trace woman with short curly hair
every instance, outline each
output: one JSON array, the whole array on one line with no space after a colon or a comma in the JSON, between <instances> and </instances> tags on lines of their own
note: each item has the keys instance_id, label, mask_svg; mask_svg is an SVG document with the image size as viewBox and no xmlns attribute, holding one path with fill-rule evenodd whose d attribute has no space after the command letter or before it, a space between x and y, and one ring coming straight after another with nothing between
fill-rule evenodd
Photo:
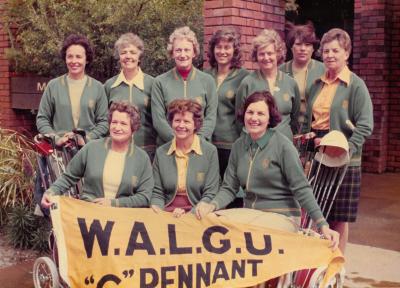
<instances>
[{"instance_id":1,"label":"woman with short curly hair","mask_svg":"<svg viewBox=\"0 0 400 288\"><path fill-rule=\"evenodd\" d=\"M349 232L349 222L355 222L356 220L361 187L361 171L362 149L367 138L371 135L374 123L373 118L373 107L368 89L364 81L348 68L347 62L351 52L351 39L347 32L338 28L333 28L324 34L321 41L321 52L326 71L322 76L317 79L311 88L305 118L304 133L312 131L317 135L316 141L332 130L339 130L345 135L349 143L350 153L350 163L333 204L328 220L333 229L340 233L340 249L344 254Z\"/></svg>"},{"instance_id":2,"label":"woman with short curly hair","mask_svg":"<svg viewBox=\"0 0 400 288\"><path fill-rule=\"evenodd\" d=\"M258 63L259 69L253 72L244 79L238 89L236 104L236 111L240 108L247 96L257 91L261 91L265 90L270 92L274 98L279 111L282 115L282 122L275 128L279 130L291 140L293 139L293 134L298 134L298 116L300 105L300 94L297 84L293 78L278 70L278 65L284 62L286 52L286 48L284 43L278 32L272 29L264 29L252 41L252 60Z\"/></svg>"},{"instance_id":3,"label":"woman with short curly hair","mask_svg":"<svg viewBox=\"0 0 400 288\"><path fill-rule=\"evenodd\" d=\"M287 33L286 42L288 49L291 49L293 55L293 59L281 65L279 68L282 72L286 73L295 79L298 85L301 99L299 122L301 126L304 122L304 115L306 111L306 102L309 96L311 87L315 80L322 76L325 70L323 63L312 58L314 51L317 51L319 44L319 39L317 38L313 24L309 22L304 25L295 25L289 22L287 25Z\"/></svg>"},{"instance_id":4,"label":"woman with short curly hair","mask_svg":"<svg viewBox=\"0 0 400 288\"><path fill-rule=\"evenodd\" d=\"M156 132L153 126L151 111L151 89L154 78L141 70L140 65L144 50L144 44L142 40L138 35L131 33L126 33L121 35L114 45L114 54L119 63L121 70L119 74L107 80L104 85L109 104L122 100L127 101L139 108L141 116L141 127L134 135L135 144L142 148L148 153L151 160L154 158L156 137Z\"/></svg>"},{"instance_id":5,"label":"woman with short curly hair","mask_svg":"<svg viewBox=\"0 0 400 288\"><path fill-rule=\"evenodd\" d=\"M45 193L41 202L43 207L48 208L51 204L51 196L56 195L61 195L76 184L82 177L84 180L80 199L105 206L124 207L148 207L154 183L151 164L147 153L136 145L132 139L132 135L140 128L140 113L138 108L126 102L116 102L111 103L108 119L110 127L110 137L92 141L83 147L69 163L66 170L50 187Z\"/></svg>"},{"instance_id":6,"label":"woman with short curly hair","mask_svg":"<svg viewBox=\"0 0 400 288\"><path fill-rule=\"evenodd\" d=\"M241 68L242 61L241 60L240 35L234 28L223 28L215 31L210 40L207 54L211 68L205 71L213 77L217 86L218 100L217 120L212 140L213 144L218 148L218 153L221 177L223 177L228 161L232 144L239 137L241 125L237 125L235 111L235 100L237 90L241 82L249 73L246 69Z\"/></svg>"},{"instance_id":7,"label":"woman with short curly hair","mask_svg":"<svg viewBox=\"0 0 400 288\"><path fill-rule=\"evenodd\" d=\"M197 101L202 107L204 119L203 125L198 132L198 135L210 141L215 125L218 101L215 83L211 76L199 70L193 66L193 61L200 53L199 45L195 34L188 26L178 28L170 35L167 49L169 54L175 63L175 67L163 74L155 78L152 88L151 99L152 114L154 126L158 134L158 145L173 140L174 133L167 120L167 107L174 99L191 99Z\"/></svg>"},{"instance_id":8,"label":"woman with short curly hair","mask_svg":"<svg viewBox=\"0 0 400 288\"><path fill-rule=\"evenodd\" d=\"M203 114L201 105L194 100L184 99L178 99L171 102L168 108L168 120L174 133L174 138L169 142L161 146L157 150L153 166L153 170L155 185L152 196L151 203L152 208L157 212L163 209L167 211L172 212L175 217L179 217L186 212L196 209L197 205L202 202L210 202L218 190L219 182L218 160L216 147L197 135L203 124Z\"/></svg>"}]
</instances>

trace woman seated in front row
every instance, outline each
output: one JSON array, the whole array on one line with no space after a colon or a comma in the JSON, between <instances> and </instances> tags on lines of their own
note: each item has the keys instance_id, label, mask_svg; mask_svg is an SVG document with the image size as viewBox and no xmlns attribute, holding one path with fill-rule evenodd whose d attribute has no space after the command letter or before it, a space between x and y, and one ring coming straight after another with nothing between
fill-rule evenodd
<instances>
[{"instance_id":1,"label":"woman seated in front row","mask_svg":"<svg viewBox=\"0 0 400 288\"><path fill-rule=\"evenodd\" d=\"M153 165L153 171L155 184L151 201L151 207L157 212L163 209L167 211L172 212L175 217L179 217L185 213L192 210L198 203L205 202L210 202L214 197L219 187L219 168L217 150L215 146L196 134L202 126L203 122L203 114L201 105L193 100L185 99L179 99L171 102L168 108L167 118L170 123L175 137L169 142L163 145L157 149Z\"/></svg>"},{"instance_id":2,"label":"woman seated in front row","mask_svg":"<svg viewBox=\"0 0 400 288\"><path fill-rule=\"evenodd\" d=\"M66 171L51 186L45 193L41 203L43 207L48 208L51 204L51 195L61 195L74 185L83 177L84 181L80 199L96 203L100 205L120 207L149 207L152 191L154 183L151 164L147 153L133 143L132 138L133 133L139 129L140 123L140 113L136 107L125 102L114 102L111 106L109 112L108 119L110 130L110 137L91 141L78 152L68 165Z\"/></svg>"},{"instance_id":3,"label":"woman seated in front row","mask_svg":"<svg viewBox=\"0 0 400 288\"><path fill-rule=\"evenodd\" d=\"M312 189L305 176L296 150L291 141L277 130L272 129L280 122L281 118L273 97L268 91L254 92L245 99L240 120L243 121L248 134L244 134L233 144L228 166L225 173L223 183L215 198L209 203L201 203L197 209L197 216L200 218L211 212L225 207L234 200L241 186L245 192L244 207L268 212L272 212L285 215L295 222L300 223L301 212L300 207L304 208L308 213L326 238L331 240L332 248L337 249L339 234L335 231L331 230L318 205L313 195Z\"/></svg>"}]
</instances>

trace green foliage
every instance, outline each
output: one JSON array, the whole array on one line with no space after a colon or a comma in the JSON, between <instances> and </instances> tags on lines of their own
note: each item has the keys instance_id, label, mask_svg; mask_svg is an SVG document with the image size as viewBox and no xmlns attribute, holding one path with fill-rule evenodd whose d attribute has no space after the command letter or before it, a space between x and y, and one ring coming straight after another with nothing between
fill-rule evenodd
<instances>
[{"instance_id":1,"label":"green foliage","mask_svg":"<svg viewBox=\"0 0 400 288\"><path fill-rule=\"evenodd\" d=\"M143 40L145 44L144 58L141 66L144 71L152 75L158 75L168 70L172 65L166 52L168 37L175 28L187 25L195 32L200 43L202 43L203 33L202 1L196 0L116 0L112 1L100 0L71 0L67 1L47 0L8 0L4 8L3 22L10 32L12 47L7 52L7 56L12 62L17 72L28 72L51 77L59 75L66 72L64 61L59 56L59 50L64 38L71 33L77 33L85 35L90 39L95 48L95 58L88 73L100 80L104 80L113 76L118 72L117 62L113 56L113 44L122 33L132 32L138 34ZM201 54L196 63L197 66L202 64Z\"/></svg>"},{"instance_id":2,"label":"green foliage","mask_svg":"<svg viewBox=\"0 0 400 288\"><path fill-rule=\"evenodd\" d=\"M50 222L47 218L35 216L34 213L33 205L24 205L20 204L11 208L8 217L8 221L5 227L6 235L10 243L16 248L24 249L31 248L41 252L45 252L48 251L48 239L51 228Z\"/></svg>"},{"instance_id":3,"label":"green foliage","mask_svg":"<svg viewBox=\"0 0 400 288\"><path fill-rule=\"evenodd\" d=\"M33 231L32 236L31 244L33 249L38 251L41 252L47 252L49 249L48 241L50 232L51 232L51 226L50 222L47 218L41 217L36 217L36 230Z\"/></svg>"},{"instance_id":4,"label":"green foliage","mask_svg":"<svg viewBox=\"0 0 400 288\"><path fill-rule=\"evenodd\" d=\"M15 205L11 210L8 216L8 221L6 225L6 233L7 237L10 242L15 248L26 249L32 247L32 241L33 237L32 233L36 230L36 217L32 211L31 206L21 205Z\"/></svg>"},{"instance_id":5,"label":"green foliage","mask_svg":"<svg viewBox=\"0 0 400 288\"><path fill-rule=\"evenodd\" d=\"M34 174L36 163L36 157L33 148L33 143L25 136L15 131L0 128L0 200L1 219L4 215L5 208L13 207L19 204L31 205L32 199L34 183Z\"/></svg>"}]
</instances>

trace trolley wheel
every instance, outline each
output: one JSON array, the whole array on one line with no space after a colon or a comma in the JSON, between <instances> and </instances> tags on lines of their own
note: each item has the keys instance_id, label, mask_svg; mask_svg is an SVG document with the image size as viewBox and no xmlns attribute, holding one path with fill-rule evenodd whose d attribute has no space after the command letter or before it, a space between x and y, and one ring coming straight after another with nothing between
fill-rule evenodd
<instances>
[{"instance_id":1,"label":"trolley wheel","mask_svg":"<svg viewBox=\"0 0 400 288\"><path fill-rule=\"evenodd\" d=\"M53 261L48 257L40 257L34 262L33 271L33 280L35 288L59 288L60 286L59 281L59 277L57 268Z\"/></svg>"},{"instance_id":2,"label":"trolley wheel","mask_svg":"<svg viewBox=\"0 0 400 288\"><path fill-rule=\"evenodd\" d=\"M344 269L339 273L335 274L328 282L328 285L324 287L321 286L321 284L326 272L326 267L318 267L314 272L310 280L309 285L308 287L313 288L342 288L344 284Z\"/></svg>"}]
</instances>

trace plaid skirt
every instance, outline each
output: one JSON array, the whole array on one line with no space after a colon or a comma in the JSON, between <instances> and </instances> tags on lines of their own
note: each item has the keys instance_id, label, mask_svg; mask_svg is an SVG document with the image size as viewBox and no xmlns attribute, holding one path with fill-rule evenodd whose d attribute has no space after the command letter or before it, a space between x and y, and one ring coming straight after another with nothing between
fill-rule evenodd
<instances>
[{"instance_id":1,"label":"plaid skirt","mask_svg":"<svg viewBox=\"0 0 400 288\"><path fill-rule=\"evenodd\" d=\"M337 194L331 210L328 217L328 222L355 222L357 214L360 195L361 177L361 166L349 166L347 170L342 183Z\"/></svg>"}]
</instances>

